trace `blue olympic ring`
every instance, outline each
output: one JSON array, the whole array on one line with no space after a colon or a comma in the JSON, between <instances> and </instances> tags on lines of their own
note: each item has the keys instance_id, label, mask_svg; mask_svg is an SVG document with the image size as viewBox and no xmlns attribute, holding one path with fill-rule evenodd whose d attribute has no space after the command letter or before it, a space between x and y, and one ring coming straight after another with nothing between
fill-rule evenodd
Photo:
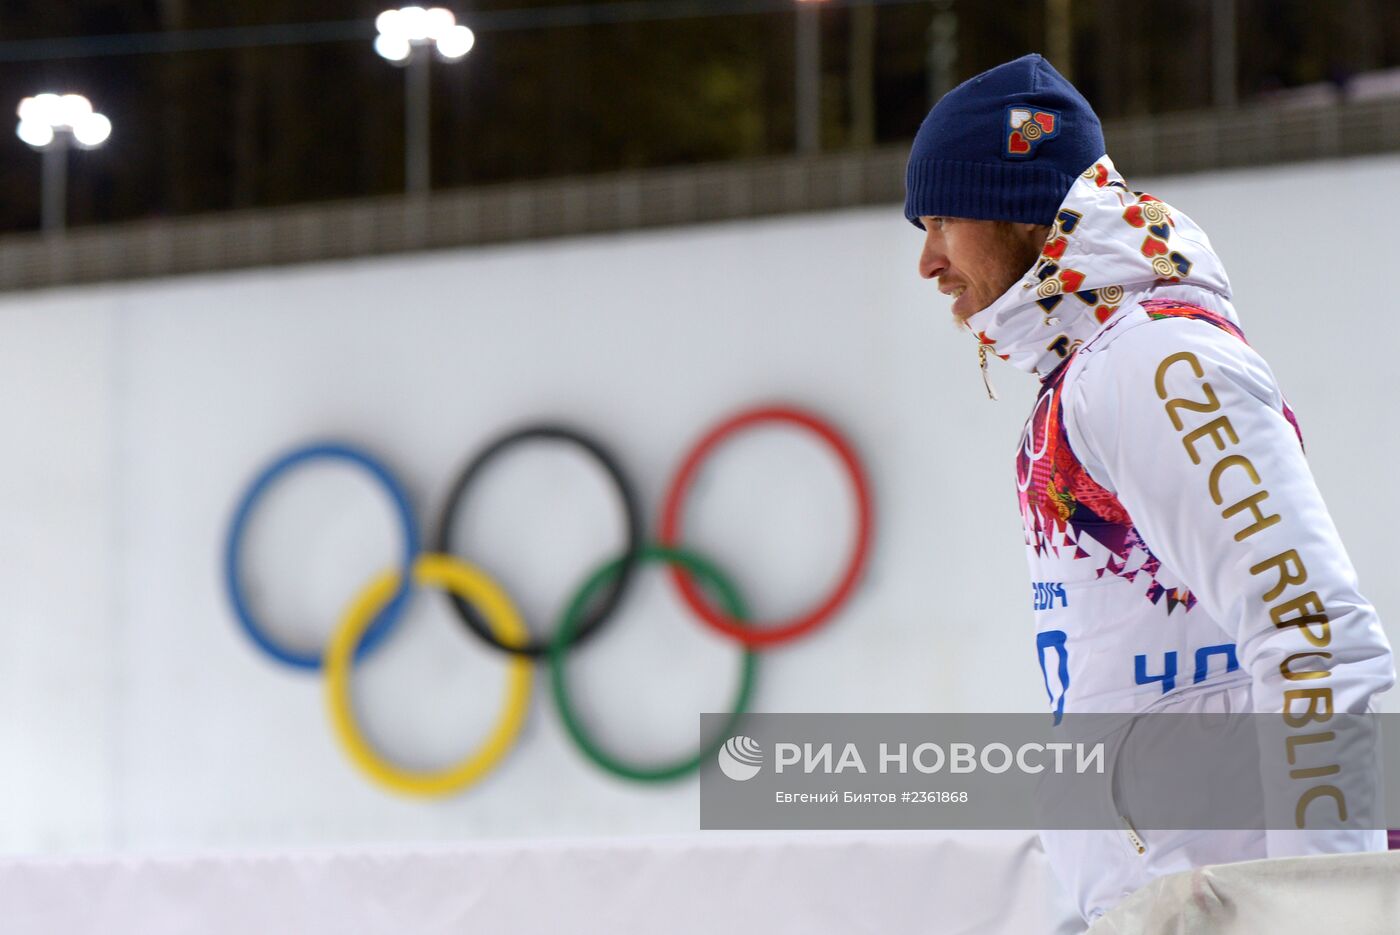
<instances>
[{"instance_id":1,"label":"blue olympic ring","mask_svg":"<svg viewBox=\"0 0 1400 935\"><path fill-rule=\"evenodd\" d=\"M291 450L262 471L238 504L228 534L224 559L226 589L240 625L254 643L273 658L289 666L309 670L319 670L322 666L322 652L297 652L274 641L255 617L245 599L240 575L239 560L242 542L252 510L258 499L282 474L308 461L325 459L345 461L365 469L387 490L398 513L403 534L403 551L399 569L400 588L369 628L355 655L357 662L377 646L397 622L410 593L412 563L420 550L420 538L417 523L402 485L379 461L361 449L339 443L316 443Z\"/></svg>"}]
</instances>

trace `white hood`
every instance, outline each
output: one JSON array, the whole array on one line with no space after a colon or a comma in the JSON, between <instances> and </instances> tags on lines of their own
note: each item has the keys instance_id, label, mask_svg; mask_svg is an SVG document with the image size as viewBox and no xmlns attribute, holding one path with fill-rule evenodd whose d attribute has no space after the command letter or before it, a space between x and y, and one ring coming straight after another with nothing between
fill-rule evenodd
<instances>
[{"instance_id":1,"label":"white hood","mask_svg":"<svg viewBox=\"0 0 1400 935\"><path fill-rule=\"evenodd\" d=\"M1039 259L1021 279L988 307L969 317L965 324L979 340L984 369L988 350L1019 368L1045 378L1078 346L1121 312L1131 309L1141 298L1174 298L1215 311L1238 323L1231 301L1229 280L1204 231L1182 213L1150 195L1130 190L1106 155L1080 175L1067 194Z\"/></svg>"}]
</instances>

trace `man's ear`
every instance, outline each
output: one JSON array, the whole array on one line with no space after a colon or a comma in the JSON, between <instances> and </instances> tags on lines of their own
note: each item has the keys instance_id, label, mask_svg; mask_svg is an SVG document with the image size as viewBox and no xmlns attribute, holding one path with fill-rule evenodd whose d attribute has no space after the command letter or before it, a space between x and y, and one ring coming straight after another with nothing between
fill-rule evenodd
<instances>
[{"instance_id":1,"label":"man's ear","mask_svg":"<svg viewBox=\"0 0 1400 935\"><path fill-rule=\"evenodd\" d=\"M1042 225L1027 223L1023 223L1018 225L1022 230L1026 241L1038 247L1045 243L1048 239L1053 228L1048 225Z\"/></svg>"}]
</instances>

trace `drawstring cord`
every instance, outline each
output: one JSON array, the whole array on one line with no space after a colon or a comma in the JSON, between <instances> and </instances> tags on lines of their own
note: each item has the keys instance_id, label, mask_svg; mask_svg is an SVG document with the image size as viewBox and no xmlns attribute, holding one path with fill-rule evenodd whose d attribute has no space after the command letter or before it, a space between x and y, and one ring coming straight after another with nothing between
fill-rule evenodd
<instances>
[{"instance_id":1,"label":"drawstring cord","mask_svg":"<svg viewBox=\"0 0 1400 935\"><path fill-rule=\"evenodd\" d=\"M1000 398L990 380L988 356L991 345L983 340L981 333L976 335L978 342L978 352L979 366L986 391L990 400L996 401ZM1047 316L1044 323L1047 327L1060 325L1060 318L1053 316ZM964 322L964 327L971 331L971 327Z\"/></svg>"},{"instance_id":2,"label":"drawstring cord","mask_svg":"<svg viewBox=\"0 0 1400 935\"><path fill-rule=\"evenodd\" d=\"M997 401L999 398L990 380L989 374L988 353L988 345L979 342L978 349L979 364L984 384L990 400Z\"/></svg>"}]
</instances>

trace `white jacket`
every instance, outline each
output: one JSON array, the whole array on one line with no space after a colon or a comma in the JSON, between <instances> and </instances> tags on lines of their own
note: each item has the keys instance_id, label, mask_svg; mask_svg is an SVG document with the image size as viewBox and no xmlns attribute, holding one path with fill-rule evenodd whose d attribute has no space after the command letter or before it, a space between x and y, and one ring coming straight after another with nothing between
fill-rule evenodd
<instances>
[{"instance_id":1,"label":"white jacket","mask_svg":"<svg viewBox=\"0 0 1400 935\"><path fill-rule=\"evenodd\" d=\"M1153 711L1205 693L1296 719L1299 733L1316 733L1327 711L1363 713L1396 681L1390 646L1374 610L1359 591L1356 576L1308 467L1296 423L1266 362L1244 341L1230 297L1229 281L1205 234L1189 218L1149 195L1130 191L1105 156L1071 187L1038 263L999 299L967 321L979 338L984 370L989 352L1041 377L1043 385L1017 451L1016 478L1026 537L1039 656L1053 713ZM1384 832L1272 832L1240 837L1233 860L1316 852L1384 849ZM1283 751L1265 751L1265 788L1290 815L1302 798L1309 829L1337 807L1330 779L1290 779ZM1088 917L1153 874L1104 855L1105 866L1066 868ZM1146 865L1171 850L1127 833L1134 846L1112 854L1139 854ZM1059 846L1067 858L1097 860L1079 847ZM1325 742L1297 747L1325 760Z\"/></svg>"}]
</instances>

